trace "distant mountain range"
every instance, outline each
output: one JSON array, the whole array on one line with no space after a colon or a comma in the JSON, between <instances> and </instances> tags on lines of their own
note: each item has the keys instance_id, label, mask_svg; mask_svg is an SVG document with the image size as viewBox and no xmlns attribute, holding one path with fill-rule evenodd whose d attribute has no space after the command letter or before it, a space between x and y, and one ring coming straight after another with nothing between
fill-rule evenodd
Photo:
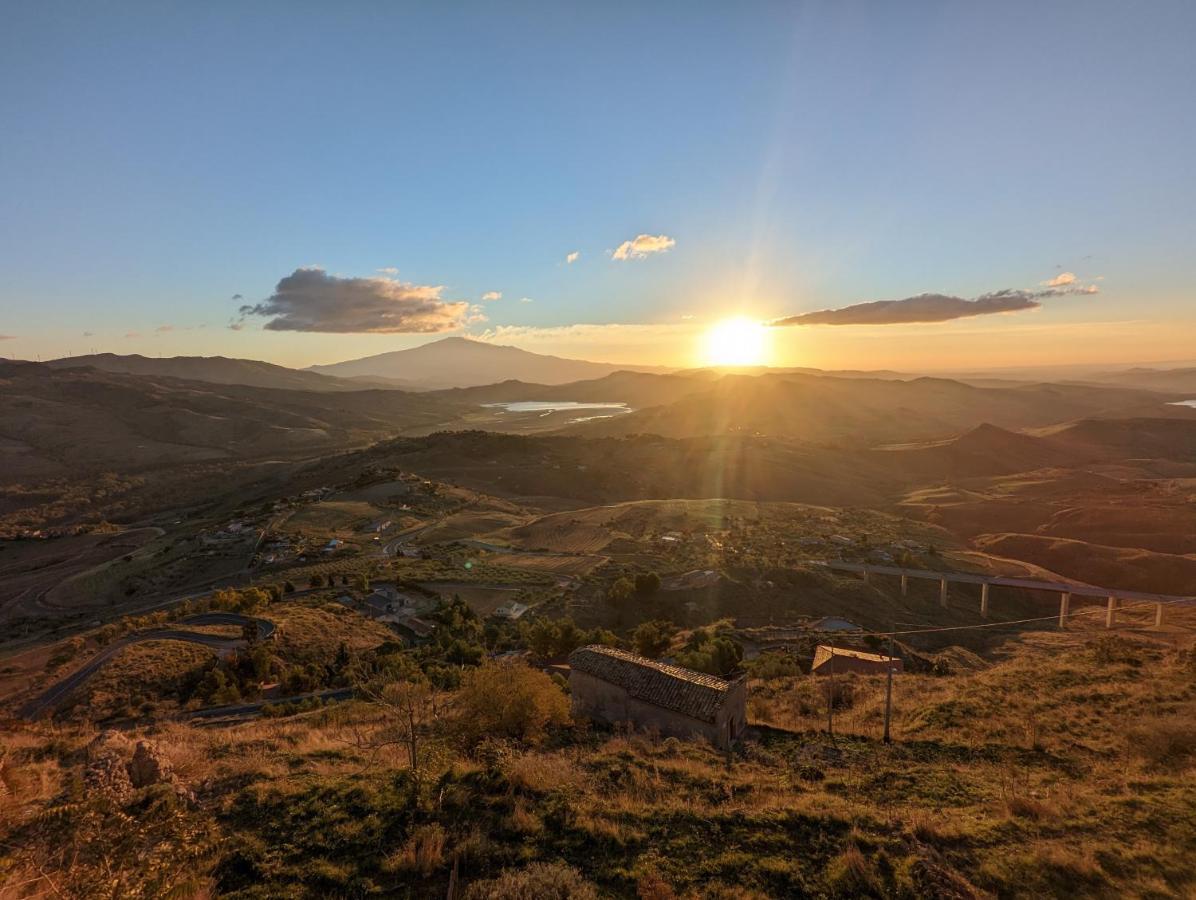
<instances>
[{"instance_id":1,"label":"distant mountain range","mask_svg":"<svg viewBox=\"0 0 1196 900\"><path fill-rule=\"evenodd\" d=\"M498 345L463 337L449 337L416 347L333 364L310 367L309 372L346 379L384 379L392 385L408 390L432 390L481 386L511 380L550 385L597 378L622 370L645 372L668 372L665 367L615 365L539 354L509 346Z\"/></svg>"}]
</instances>

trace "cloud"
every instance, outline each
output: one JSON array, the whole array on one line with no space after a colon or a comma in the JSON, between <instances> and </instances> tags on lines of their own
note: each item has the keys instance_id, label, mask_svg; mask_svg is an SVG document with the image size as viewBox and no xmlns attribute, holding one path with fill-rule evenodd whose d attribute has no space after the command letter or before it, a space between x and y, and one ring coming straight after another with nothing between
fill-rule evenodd
<instances>
[{"instance_id":1,"label":"cloud","mask_svg":"<svg viewBox=\"0 0 1196 900\"><path fill-rule=\"evenodd\" d=\"M524 303L532 303L535 301L529 297L522 297L519 302Z\"/></svg>"},{"instance_id":2,"label":"cloud","mask_svg":"<svg viewBox=\"0 0 1196 900\"><path fill-rule=\"evenodd\" d=\"M580 255L580 251L572 251L567 254L565 260L567 264L571 264L575 262L579 259Z\"/></svg>"},{"instance_id":3,"label":"cloud","mask_svg":"<svg viewBox=\"0 0 1196 900\"><path fill-rule=\"evenodd\" d=\"M84 331L83 333L82 331L82 336L87 337L95 336L93 335L96 333L89 331Z\"/></svg>"},{"instance_id":4,"label":"cloud","mask_svg":"<svg viewBox=\"0 0 1196 900\"><path fill-rule=\"evenodd\" d=\"M174 326L170 324L159 325L155 330L155 333L166 333L174 331Z\"/></svg>"},{"instance_id":5,"label":"cloud","mask_svg":"<svg viewBox=\"0 0 1196 900\"><path fill-rule=\"evenodd\" d=\"M1034 291L1007 289L991 292L971 300L951 295L926 293L903 299L866 302L837 309L829 309L782 318L769 323L775 326L806 325L879 325L944 322L957 319L1035 309L1041 307L1041 298L1078 294L1094 294L1098 292L1096 285L1065 284Z\"/></svg>"},{"instance_id":6,"label":"cloud","mask_svg":"<svg viewBox=\"0 0 1196 900\"><path fill-rule=\"evenodd\" d=\"M232 295L231 299L235 301L241 301L244 299L242 294L238 293Z\"/></svg>"},{"instance_id":7,"label":"cloud","mask_svg":"<svg viewBox=\"0 0 1196 900\"><path fill-rule=\"evenodd\" d=\"M489 291L482 294L481 299L484 301L496 301L501 299L503 295L501 291Z\"/></svg>"},{"instance_id":8,"label":"cloud","mask_svg":"<svg viewBox=\"0 0 1196 900\"><path fill-rule=\"evenodd\" d=\"M1046 281L1040 282L1040 285L1047 287L1060 287L1074 284L1077 280L1077 276L1071 272L1063 272L1055 277Z\"/></svg>"},{"instance_id":9,"label":"cloud","mask_svg":"<svg viewBox=\"0 0 1196 900\"><path fill-rule=\"evenodd\" d=\"M397 276L399 271L397 267L389 266L375 270L379 273L390 276Z\"/></svg>"},{"instance_id":10,"label":"cloud","mask_svg":"<svg viewBox=\"0 0 1196 900\"><path fill-rule=\"evenodd\" d=\"M675 246L675 239L662 234L654 236L646 234L640 234L632 240L624 241L613 253L611 257L615 260L641 259L653 254L665 252Z\"/></svg>"},{"instance_id":11,"label":"cloud","mask_svg":"<svg viewBox=\"0 0 1196 900\"><path fill-rule=\"evenodd\" d=\"M237 331L241 331L244 327L244 322L237 320L231 320L227 326L229 330Z\"/></svg>"},{"instance_id":12,"label":"cloud","mask_svg":"<svg viewBox=\"0 0 1196 900\"><path fill-rule=\"evenodd\" d=\"M0 341L15 340L16 335L0 334Z\"/></svg>"},{"instance_id":13,"label":"cloud","mask_svg":"<svg viewBox=\"0 0 1196 900\"><path fill-rule=\"evenodd\" d=\"M140 338L141 336L140 332L128 332L123 336L127 339L131 339Z\"/></svg>"},{"instance_id":14,"label":"cloud","mask_svg":"<svg viewBox=\"0 0 1196 900\"><path fill-rule=\"evenodd\" d=\"M387 277L347 278L330 275L319 267L298 269L278 282L272 295L262 303L240 306L240 317L261 316L269 319L264 326L265 330L331 333L436 333L450 331L485 319L478 308L465 301L447 301L440 298L444 287L412 284Z\"/></svg>"}]
</instances>

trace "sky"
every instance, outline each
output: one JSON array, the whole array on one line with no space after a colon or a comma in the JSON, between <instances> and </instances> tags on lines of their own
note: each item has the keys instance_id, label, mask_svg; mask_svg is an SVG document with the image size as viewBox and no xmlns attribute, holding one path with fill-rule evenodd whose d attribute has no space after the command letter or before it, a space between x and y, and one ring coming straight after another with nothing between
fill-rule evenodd
<instances>
[{"instance_id":1,"label":"sky","mask_svg":"<svg viewBox=\"0 0 1196 900\"><path fill-rule=\"evenodd\" d=\"M1196 4L1188 2L630 3L599 4L54 3L10 5L0 38L0 356L33 359L94 352L250 357L296 366L340 361L461 334L563 356L680 366L704 362L711 327L732 316L766 323L761 360L777 365L928 370L1058 364L1178 361L1196 358L1196 52Z\"/></svg>"}]
</instances>

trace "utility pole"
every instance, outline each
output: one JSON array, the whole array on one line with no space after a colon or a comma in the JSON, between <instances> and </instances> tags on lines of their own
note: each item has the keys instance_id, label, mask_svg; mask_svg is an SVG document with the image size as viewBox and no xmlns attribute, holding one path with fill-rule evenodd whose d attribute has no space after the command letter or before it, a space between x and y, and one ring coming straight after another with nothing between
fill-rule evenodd
<instances>
[{"instance_id":1,"label":"utility pole","mask_svg":"<svg viewBox=\"0 0 1196 900\"><path fill-rule=\"evenodd\" d=\"M883 738L883 742L887 744L891 743L890 725L891 719L892 686L894 650L894 634L890 633L889 638L886 687ZM894 633L897 628L894 623Z\"/></svg>"},{"instance_id":2,"label":"utility pole","mask_svg":"<svg viewBox=\"0 0 1196 900\"><path fill-rule=\"evenodd\" d=\"M833 640L829 644L831 650L828 699L828 733L832 740L834 736L833 725L833 716L835 693L835 682L834 678L835 660L835 648Z\"/></svg>"}]
</instances>

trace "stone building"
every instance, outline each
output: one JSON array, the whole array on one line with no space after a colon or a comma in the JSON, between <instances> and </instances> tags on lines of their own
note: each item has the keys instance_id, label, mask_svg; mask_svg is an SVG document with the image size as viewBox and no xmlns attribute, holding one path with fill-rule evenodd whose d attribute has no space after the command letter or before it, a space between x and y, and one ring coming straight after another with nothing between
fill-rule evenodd
<instances>
[{"instance_id":1,"label":"stone building","mask_svg":"<svg viewBox=\"0 0 1196 900\"><path fill-rule=\"evenodd\" d=\"M698 734L720 748L727 749L741 736L746 725L746 679L727 680L608 647L595 645L577 649L569 657L573 714L609 723L629 722L641 729L654 730L664 735L688 738Z\"/></svg>"},{"instance_id":2,"label":"stone building","mask_svg":"<svg viewBox=\"0 0 1196 900\"><path fill-rule=\"evenodd\" d=\"M811 669L812 674L825 676L833 673L837 675L850 673L867 674L886 674L890 662L895 674L903 671L903 664L900 658L844 648L835 648L825 645L819 645L816 650Z\"/></svg>"}]
</instances>

